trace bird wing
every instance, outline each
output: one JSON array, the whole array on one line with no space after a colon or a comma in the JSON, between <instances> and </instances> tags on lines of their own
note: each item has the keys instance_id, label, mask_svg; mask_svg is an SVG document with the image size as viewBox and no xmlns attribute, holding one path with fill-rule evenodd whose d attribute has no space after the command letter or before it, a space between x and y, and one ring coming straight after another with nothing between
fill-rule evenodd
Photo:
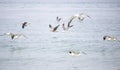
<instances>
[{"instance_id":1,"label":"bird wing","mask_svg":"<svg viewBox=\"0 0 120 70\"><path fill-rule=\"evenodd\" d=\"M75 20L76 16L72 16L69 21L68 23L68 27L72 27L74 25L70 25L74 18Z\"/></svg>"},{"instance_id":2,"label":"bird wing","mask_svg":"<svg viewBox=\"0 0 120 70\"><path fill-rule=\"evenodd\" d=\"M22 26L23 30L25 26L23 23Z\"/></svg>"},{"instance_id":3,"label":"bird wing","mask_svg":"<svg viewBox=\"0 0 120 70\"><path fill-rule=\"evenodd\" d=\"M61 18L57 16L56 18L57 22L60 22Z\"/></svg>"},{"instance_id":4,"label":"bird wing","mask_svg":"<svg viewBox=\"0 0 120 70\"><path fill-rule=\"evenodd\" d=\"M53 29L52 25L49 24L49 28Z\"/></svg>"},{"instance_id":5,"label":"bird wing","mask_svg":"<svg viewBox=\"0 0 120 70\"><path fill-rule=\"evenodd\" d=\"M24 30L25 25L26 27L28 23L27 22L23 22L25 23L22 23L22 27Z\"/></svg>"},{"instance_id":6,"label":"bird wing","mask_svg":"<svg viewBox=\"0 0 120 70\"><path fill-rule=\"evenodd\" d=\"M63 30L66 30L65 25L63 22L62 26Z\"/></svg>"},{"instance_id":7,"label":"bird wing","mask_svg":"<svg viewBox=\"0 0 120 70\"><path fill-rule=\"evenodd\" d=\"M91 18L89 15L82 13L79 15L82 17L86 17Z\"/></svg>"},{"instance_id":8,"label":"bird wing","mask_svg":"<svg viewBox=\"0 0 120 70\"><path fill-rule=\"evenodd\" d=\"M56 25L58 26L54 27L53 32L57 30L60 25Z\"/></svg>"},{"instance_id":9,"label":"bird wing","mask_svg":"<svg viewBox=\"0 0 120 70\"><path fill-rule=\"evenodd\" d=\"M68 28L74 26L69 24L71 24L71 23L70 21L67 26Z\"/></svg>"},{"instance_id":10,"label":"bird wing","mask_svg":"<svg viewBox=\"0 0 120 70\"><path fill-rule=\"evenodd\" d=\"M68 22L68 27L73 20L74 18L75 20L76 16L72 16Z\"/></svg>"}]
</instances>

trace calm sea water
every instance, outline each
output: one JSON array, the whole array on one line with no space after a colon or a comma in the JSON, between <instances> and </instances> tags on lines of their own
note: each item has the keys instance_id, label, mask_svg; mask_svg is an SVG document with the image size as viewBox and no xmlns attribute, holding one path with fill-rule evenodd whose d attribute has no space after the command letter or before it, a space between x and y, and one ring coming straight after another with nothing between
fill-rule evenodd
<instances>
[{"instance_id":1,"label":"calm sea water","mask_svg":"<svg viewBox=\"0 0 120 70\"><path fill-rule=\"evenodd\" d=\"M26 35L27 38L26 38L11 40L11 38L7 36L0 36L0 70L116 70L120 69L120 41L103 41L102 38L105 35L110 35L115 36L120 40L120 8L120 4L116 2L72 2L66 3L68 2L54 3L47 3L33 2L35 3L29 2L19 2L16 3L12 2L13 3L5 2L1 2L0 5L0 34L6 33L9 32L15 33L22 34ZM58 28L58 32L51 32L48 26L50 24L54 25L54 26L59 24L57 22L55 17L60 16L62 19L61 23L62 22L67 23L71 16L77 13L85 13L92 17L90 18L92 19L86 18L83 22L79 22L76 18L72 24L74 25L69 31L65 32L63 31L61 27ZM85 52L86 54L81 53L81 55L77 57L71 56L67 53L71 50ZM24 29L21 28L21 23L25 21L31 23Z\"/></svg>"}]
</instances>

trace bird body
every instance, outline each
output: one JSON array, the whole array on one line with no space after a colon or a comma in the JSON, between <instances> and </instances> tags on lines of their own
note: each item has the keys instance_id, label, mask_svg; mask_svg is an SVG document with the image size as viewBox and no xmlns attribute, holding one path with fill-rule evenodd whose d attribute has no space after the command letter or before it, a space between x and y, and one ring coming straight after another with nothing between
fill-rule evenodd
<instances>
[{"instance_id":1,"label":"bird body","mask_svg":"<svg viewBox=\"0 0 120 70\"><path fill-rule=\"evenodd\" d=\"M103 37L103 40L109 40L107 41L117 40L117 38L112 36L107 35Z\"/></svg>"},{"instance_id":2,"label":"bird body","mask_svg":"<svg viewBox=\"0 0 120 70\"><path fill-rule=\"evenodd\" d=\"M11 34L11 39L19 39L26 36L22 35L23 34L13 34L12 36Z\"/></svg>"},{"instance_id":3,"label":"bird body","mask_svg":"<svg viewBox=\"0 0 120 70\"><path fill-rule=\"evenodd\" d=\"M62 25L62 27L64 31L67 30L68 30L65 26L64 22Z\"/></svg>"},{"instance_id":4,"label":"bird body","mask_svg":"<svg viewBox=\"0 0 120 70\"><path fill-rule=\"evenodd\" d=\"M4 34L0 36L2 36L6 35L11 37L11 39L16 39L20 38L25 37L24 35L20 34L15 34L11 33L7 32L9 33L4 33Z\"/></svg>"},{"instance_id":5,"label":"bird body","mask_svg":"<svg viewBox=\"0 0 120 70\"><path fill-rule=\"evenodd\" d=\"M24 29L27 25L29 23L25 22L23 23L22 24L22 29Z\"/></svg>"},{"instance_id":6,"label":"bird body","mask_svg":"<svg viewBox=\"0 0 120 70\"><path fill-rule=\"evenodd\" d=\"M51 27L53 26L49 24L49 28L50 28L52 32L56 32L56 31L60 25L58 25L54 27Z\"/></svg>"},{"instance_id":7,"label":"bird body","mask_svg":"<svg viewBox=\"0 0 120 70\"><path fill-rule=\"evenodd\" d=\"M81 55L80 52L76 51L69 51L69 55L74 56L80 56Z\"/></svg>"}]
</instances>

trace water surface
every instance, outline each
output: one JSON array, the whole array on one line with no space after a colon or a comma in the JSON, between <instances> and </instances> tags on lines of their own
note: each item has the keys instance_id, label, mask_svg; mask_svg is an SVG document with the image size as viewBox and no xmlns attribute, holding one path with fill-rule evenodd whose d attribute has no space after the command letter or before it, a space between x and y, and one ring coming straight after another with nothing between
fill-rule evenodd
<instances>
[{"instance_id":1,"label":"water surface","mask_svg":"<svg viewBox=\"0 0 120 70\"><path fill-rule=\"evenodd\" d=\"M102 38L105 35L109 35L116 36L120 41L120 23L119 25L120 19L119 21L120 7L119 2L110 1L104 2L80 2L74 1L66 2L68 1L54 2L26 2L28 1L18 2L11 2L8 1L4 2L0 2L0 34L6 33L7 32L18 33L23 34L27 36L27 38L11 40L10 37L6 36L0 36L0 70L53 70L116 70L120 68L120 42L118 41L103 41ZM63 31L61 27L58 30L58 32L52 33L48 27L49 24L55 25L59 24L56 21L56 16L60 16L62 18L62 22L67 23L70 18L70 16L74 15L76 13L85 13L91 16L91 19L87 18L81 23L76 18L72 24L75 25L69 31L65 32ZM85 52L86 54L81 53L81 56L75 57L68 54L70 50L80 51L81 52ZM21 29L21 23L23 22L26 21L30 23L25 29Z\"/></svg>"}]
</instances>

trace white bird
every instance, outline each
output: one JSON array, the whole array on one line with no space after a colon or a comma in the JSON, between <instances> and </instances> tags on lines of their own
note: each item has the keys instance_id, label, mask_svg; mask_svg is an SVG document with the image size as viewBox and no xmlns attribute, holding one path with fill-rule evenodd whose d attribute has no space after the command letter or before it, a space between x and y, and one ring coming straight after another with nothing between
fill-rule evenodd
<instances>
[{"instance_id":1,"label":"white bird","mask_svg":"<svg viewBox=\"0 0 120 70\"><path fill-rule=\"evenodd\" d=\"M64 31L68 31L69 27L70 28L74 26L72 24L71 26L69 22L66 28L64 23L63 22L62 27Z\"/></svg>"},{"instance_id":2,"label":"white bird","mask_svg":"<svg viewBox=\"0 0 120 70\"><path fill-rule=\"evenodd\" d=\"M87 17L92 18L86 14L82 13L77 13L79 14L76 14L72 16L71 17L68 23L70 23L74 20L73 19L77 18L81 21L82 21Z\"/></svg>"},{"instance_id":3,"label":"white bird","mask_svg":"<svg viewBox=\"0 0 120 70\"><path fill-rule=\"evenodd\" d=\"M69 55L74 56L80 56L82 54L80 52L76 51L69 51Z\"/></svg>"},{"instance_id":4,"label":"white bird","mask_svg":"<svg viewBox=\"0 0 120 70\"><path fill-rule=\"evenodd\" d=\"M7 33L2 34L4 35L0 35L1 36L5 36L6 35L11 37L11 39L16 39L26 37L24 35L20 34L14 34L9 32Z\"/></svg>"},{"instance_id":5,"label":"white bird","mask_svg":"<svg viewBox=\"0 0 120 70\"><path fill-rule=\"evenodd\" d=\"M11 39L19 39L25 37L24 35L20 34L12 34L11 37Z\"/></svg>"},{"instance_id":6,"label":"white bird","mask_svg":"<svg viewBox=\"0 0 120 70\"><path fill-rule=\"evenodd\" d=\"M58 17L57 15L56 20L58 22L62 21L61 20L61 17Z\"/></svg>"},{"instance_id":7,"label":"white bird","mask_svg":"<svg viewBox=\"0 0 120 70\"><path fill-rule=\"evenodd\" d=\"M113 41L117 40L117 38L113 36L112 36L107 35L103 37L103 40Z\"/></svg>"},{"instance_id":8,"label":"white bird","mask_svg":"<svg viewBox=\"0 0 120 70\"><path fill-rule=\"evenodd\" d=\"M54 27L53 26L49 24L49 28L50 28L52 32L56 32L56 31L60 25L58 25Z\"/></svg>"}]
</instances>

